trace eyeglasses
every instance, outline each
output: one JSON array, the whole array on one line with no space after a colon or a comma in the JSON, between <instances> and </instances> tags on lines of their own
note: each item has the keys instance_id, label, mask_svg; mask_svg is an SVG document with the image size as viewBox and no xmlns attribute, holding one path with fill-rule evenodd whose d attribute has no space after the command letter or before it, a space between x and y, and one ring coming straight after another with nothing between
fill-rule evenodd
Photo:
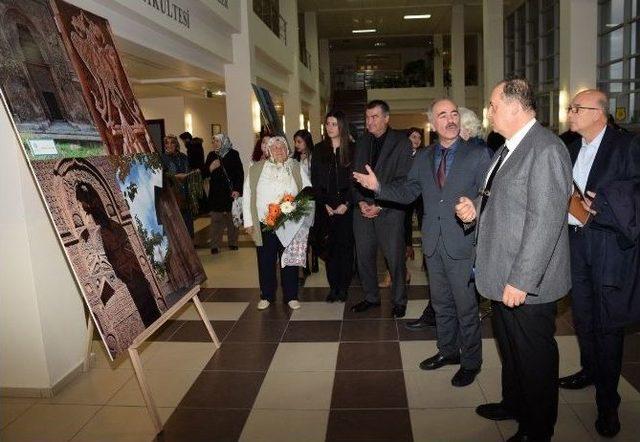
<instances>
[{"instance_id":1,"label":"eyeglasses","mask_svg":"<svg viewBox=\"0 0 640 442\"><path fill-rule=\"evenodd\" d=\"M578 114L581 109L592 110L603 110L602 108L588 107L577 105L571 105L567 107L567 113L569 113Z\"/></svg>"}]
</instances>

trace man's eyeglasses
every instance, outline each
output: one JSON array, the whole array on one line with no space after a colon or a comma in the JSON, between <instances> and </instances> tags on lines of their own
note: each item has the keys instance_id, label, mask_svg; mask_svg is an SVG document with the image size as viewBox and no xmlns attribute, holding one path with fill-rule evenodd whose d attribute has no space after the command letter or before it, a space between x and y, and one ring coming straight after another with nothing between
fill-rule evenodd
<instances>
[{"instance_id":1,"label":"man's eyeglasses","mask_svg":"<svg viewBox=\"0 0 640 442\"><path fill-rule=\"evenodd\" d=\"M567 107L567 113L569 113L578 114L581 109L592 110L603 110L602 108L588 107L577 105L571 105Z\"/></svg>"}]
</instances>

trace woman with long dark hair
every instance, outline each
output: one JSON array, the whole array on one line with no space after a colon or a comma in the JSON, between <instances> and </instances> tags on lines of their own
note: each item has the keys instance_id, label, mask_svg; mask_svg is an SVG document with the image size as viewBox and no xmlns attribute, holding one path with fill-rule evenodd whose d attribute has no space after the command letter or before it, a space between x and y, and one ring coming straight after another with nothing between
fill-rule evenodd
<instances>
[{"instance_id":1,"label":"woman with long dark hair","mask_svg":"<svg viewBox=\"0 0 640 442\"><path fill-rule=\"evenodd\" d=\"M299 161L301 165L305 168L308 173L310 173L312 153L313 149L313 142L311 133L305 129L300 129L295 133L293 137L294 151L293 158Z\"/></svg>"},{"instance_id":2,"label":"woman with long dark hair","mask_svg":"<svg viewBox=\"0 0 640 442\"><path fill-rule=\"evenodd\" d=\"M325 139L314 147L314 156L311 165L311 176L316 202L316 227L314 243L319 254L326 264L326 272L330 290L326 298L327 302L346 301L352 276L354 253L352 194L353 187L352 172L352 146L349 140L348 124L342 111L330 111L325 118Z\"/></svg>"},{"instance_id":3,"label":"woman with long dark hair","mask_svg":"<svg viewBox=\"0 0 640 442\"><path fill-rule=\"evenodd\" d=\"M254 149L252 153L251 160L251 165L265 159L267 159L268 155L268 151L267 146L270 139L271 135L267 133L261 133L260 137L259 137L254 146Z\"/></svg>"}]
</instances>

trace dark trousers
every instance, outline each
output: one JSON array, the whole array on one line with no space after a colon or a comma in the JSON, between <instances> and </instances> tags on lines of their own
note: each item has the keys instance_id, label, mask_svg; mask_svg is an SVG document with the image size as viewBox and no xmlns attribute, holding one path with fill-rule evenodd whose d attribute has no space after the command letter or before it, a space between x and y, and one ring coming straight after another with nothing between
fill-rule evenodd
<instances>
[{"instance_id":1,"label":"dark trousers","mask_svg":"<svg viewBox=\"0 0 640 442\"><path fill-rule=\"evenodd\" d=\"M461 355L461 366L467 369L479 369L482 362L482 352L480 322L474 284L471 280L473 261L471 257L467 259L453 259L449 257L441 238L432 256L427 256L427 265L431 295L431 303L435 312L438 351L446 357Z\"/></svg>"},{"instance_id":2,"label":"dark trousers","mask_svg":"<svg viewBox=\"0 0 640 442\"><path fill-rule=\"evenodd\" d=\"M572 273L572 315L580 349L581 364L583 369L590 375L594 382L596 389L596 402L599 411L617 410L620 402L620 397L617 391L621 370L623 350L624 328L605 328L601 320L603 314L601 308L603 304L602 298L606 287L596 281L601 280L602 276L598 266L592 266L590 257L599 251L597 233L589 229L575 231L570 228L571 267Z\"/></svg>"},{"instance_id":3,"label":"dark trousers","mask_svg":"<svg viewBox=\"0 0 640 442\"><path fill-rule=\"evenodd\" d=\"M395 305L405 306L407 302L406 285L406 266L404 232L404 211L386 208L374 219L364 219L357 206L354 210L353 226L356 248L358 272L365 295L365 300L374 303L380 303L380 298L378 285L377 264L377 252L379 246L386 260L391 277L392 283L391 289L392 301Z\"/></svg>"},{"instance_id":4,"label":"dark trousers","mask_svg":"<svg viewBox=\"0 0 640 442\"><path fill-rule=\"evenodd\" d=\"M259 281L261 293L261 298L273 302L275 298L277 287L276 267L279 266L279 259L284 249L276 234L272 232L262 232L262 237L263 245L257 248L257 256L259 276ZM280 269L280 275L283 294L283 300L285 303L298 298L298 277L299 267L295 266L287 266Z\"/></svg>"},{"instance_id":5,"label":"dark trousers","mask_svg":"<svg viewBox=\"0 0 640 442\"><path fill-rule=\"evenodd\" d=\"M559 358L557 344L554 338L555 328L555 317L557 309L555 302L540 304L525 304L515 308L509 308L501 302L493 301L492 323L502 362L502 393L504 406L517 416L520 430L535 440L550 440L557 419Z\"/></svg>"},{"instance_id":6,"label":"dark trousers","mask_svg":"<svg viewBox=\"0 0 640 442\"><path fill-rule=\"evenodd\" d=\"M353 212L350 208L344 215L335 215L328 218L328 234L327 249L326 274L329 285L332 290L346 291L349 287L352 279L354 255L353 218Z\"/></svg>"}]
</instances>

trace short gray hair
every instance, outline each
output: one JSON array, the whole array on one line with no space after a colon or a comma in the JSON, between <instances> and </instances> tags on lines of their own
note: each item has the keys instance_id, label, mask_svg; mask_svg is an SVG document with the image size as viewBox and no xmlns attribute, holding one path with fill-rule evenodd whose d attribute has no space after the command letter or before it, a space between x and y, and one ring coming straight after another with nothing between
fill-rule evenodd
<instances>
[{"instance_id":1,"label":"short gray hair","mask_svg":"<svg viewBox=\"0 0 640 442\"><path fill-rule=\"evenodd\" d=\"M524 78L515 76L513 77L508 77L500 83L503 87L501 95L503 100L508 101L517 101L521 106L523 110L528 111L536 112L536 104L534 90L531 84Z\"/></svg>"},{"instance_id":2,"label":"short gray hair","mask_svg":"<svg viewBox=\"0 0 640 442\"><path fill-rule=\"evenodd\" d=\"M470 137L477 137L481 135L482 131L482 124L476 113L470 109L463 107L459 107L458 110L460 117L460 128L466 130Z\"/></svg>"},{"instance_id":3,"label":"short gray hair","mask_svg":"<svg viewBox=\"0 0 640 442\"><path fill-rule=\"evenodd\" d=\"M458 108L458 105L451 98L445 97L440 97L431 101L431 102L427 110L427 117L429 122L433 124L433 110L436 104L443 101L448 101L452 103Z\"/></svg>"}]
</instances>

